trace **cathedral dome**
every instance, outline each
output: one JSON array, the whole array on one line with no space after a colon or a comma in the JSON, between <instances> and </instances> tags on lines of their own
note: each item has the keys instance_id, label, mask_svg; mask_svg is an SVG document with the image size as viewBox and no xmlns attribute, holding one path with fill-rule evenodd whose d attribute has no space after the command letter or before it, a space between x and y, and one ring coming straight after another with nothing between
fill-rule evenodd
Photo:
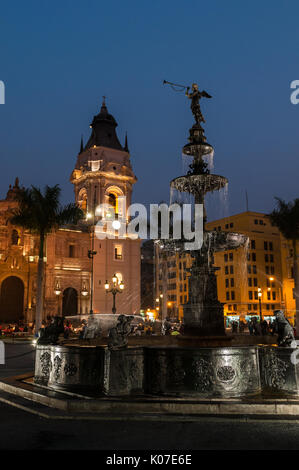
<instances>
[{"instance_id":1,"label":"cathedral dome","mask_svg":"<svg viewBox=\"0 0 299 470\"><path fill-rule=\"evenodd\" d=\"M110 114L109 114L104 100L101 107L100 113L94 117L90 127L92 128L92 132L90 137L84 149L87 150L95 146L101 146L115 149L120 150L124 150L118 139L116 132L117 123L114 117Z\"/></svg>"}]
</instances>

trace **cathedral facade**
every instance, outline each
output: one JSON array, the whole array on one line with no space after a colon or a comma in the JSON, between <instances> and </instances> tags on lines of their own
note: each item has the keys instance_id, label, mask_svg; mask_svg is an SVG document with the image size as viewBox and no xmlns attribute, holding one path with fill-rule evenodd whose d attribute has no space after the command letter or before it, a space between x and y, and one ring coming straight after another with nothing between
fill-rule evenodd
<instances>
[{"instance_id":1,"label":"cathedral facade","mask_svg":"<svg viewBox=\"0 0 299 470\"><path fill-rule=\"evenodd\" d=\"M112 275L116 274L119 282L123 282L125 287L121 295L117 295L117 313L138 314L140 309L140 241L125 237L117 237L100 239L95 235L95 225L102 215L97 212L99 206L103 204L112 209L115 218L120 217L128 222L126 211L131 202L132 191L136 178L132 170L127 142L122 147L116 133L117 123L103 102L100 112L93 119L91 126L91 136L84 147L82 140L75 167L71 175L70 181L74 186L75 200L84 212L85 219L75 226L64 226L47 235L45 252L44 301L44 320L49 315L66 315L88 314L91 310L95 313L112 313L112 295L105 292L105 281L111 282ZM11 226L9 219L17 204L16 196L21 189L17 178L14 185L10 187L5 199L0 201L0 323L14 322L19 320L32 321L35 317L38 251L39 241L37 236L19 227ZM126 206L120 203L126 197Z\"/></svg>"}]
</instances>

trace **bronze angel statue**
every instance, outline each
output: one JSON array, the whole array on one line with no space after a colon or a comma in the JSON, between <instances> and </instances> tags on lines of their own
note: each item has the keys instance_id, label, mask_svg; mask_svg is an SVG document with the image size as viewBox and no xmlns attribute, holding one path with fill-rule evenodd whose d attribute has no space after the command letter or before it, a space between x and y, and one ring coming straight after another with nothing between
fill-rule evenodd
<instances>
[{"instance_id":1,"label":"bronze angel statue","mask_svg":"<svg viewBox=\"0 0 299 470\"><path fill-rule=\"evenodd\" d=\"M188 98L191 99L191 110L195 118L196 123L199 124L203 121L205 124L205 120L203 116L201 111L199 102L202 97L208 98L212 98L211 94L210 96L206 91L200 91L197 84L193 82L192 86L192 90L189 94L189 91L190 87L187 87L186 93L185 93Z\"/></svg>"}]
</instances>

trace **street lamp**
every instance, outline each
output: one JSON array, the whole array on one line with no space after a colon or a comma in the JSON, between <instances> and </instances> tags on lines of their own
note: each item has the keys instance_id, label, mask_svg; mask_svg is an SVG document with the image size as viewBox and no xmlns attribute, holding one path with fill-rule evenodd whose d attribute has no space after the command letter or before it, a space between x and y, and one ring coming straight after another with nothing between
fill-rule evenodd
<instances>
[{"instance_id":1,"label":"street lamp","mask_svg":"<svg viewBox=\"0 0 299 470\"><path fill-rule=\"evenodd\" d=\"M123 282L122 280L119 284L119 281L115 273L112 278L113 287L112 285L111 289L109 283L106 279L105 287L106 293L112 293L113 297L113 302L112 313L115 314L116 312L115 298L118 293L122 293L125 287Z\"/></svg>"},{"instance_id":2,"label":"street lamp","mask_svg":"<svg viewBox=\"0 0 299 470\"><path fill-rule=\"evenodd\" d=\"M84 285L81 291L82 296L86 297L87 295L88 297L89 292L87 288L86 289L86 285Z\"/></svg>"},{"instance_id":3,"label":"street lamp","mask_svg":"<svg viewBox=\"0 0 299 470\"><path fill-rule=\"evenodd\" d=\"M262 320L262 307L261 300L262 294L262 290L259 286L258 289L258 294L259 306L260 322L261 324Z\"/></svg>"}]
</instances>

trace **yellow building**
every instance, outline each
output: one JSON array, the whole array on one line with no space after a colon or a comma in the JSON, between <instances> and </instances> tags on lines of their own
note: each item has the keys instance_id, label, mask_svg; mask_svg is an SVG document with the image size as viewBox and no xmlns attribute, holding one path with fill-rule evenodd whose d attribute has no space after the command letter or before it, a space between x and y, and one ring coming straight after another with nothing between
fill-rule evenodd
<instances>
[{"instance_id":1,"label":"yellow building","mask_svg":"<svg viewBox=\"0 0 299 470\"><path fill-rule=\"evenodd\" d=\"M295 302L293 296L294 281L292 277L292 255L291 244L284 239L277 228L272 225L267 215L261 213L249 211L207 223L205 229L241 233L247 235L249 239L248 246L232 250L215 253L214 258L214 265L218 267L217 276L218 298L224 305L224 312L227 325L231 321L241 319L245 320L254 315L260 316L260 309L263 318L269 319L273 318L273 310L281 308L285 309L287 317L293 324L295 309ZM163 310L164 316L183 318L183 306L188 300L188 269L192 263L191 254L166 253L156 248L156 287L157 305Z\"/></svg>"},{"instance_id":2,"label":"yellow building","mask_svg":"<svg viewBox=\"0 0 299 470\"><path fill-rule=\"evenodd\" d=\"M218 298L224 305L224 313L228 320L240 318L244 320L250 315L260 316L260 310L263 318L271 319L274 310L284 306L283 279L283 273L281 251L281 235L278 229L272 225L267 215L250 211L207 223L206 228L210 230L217 230L241 233L247 235L249 239L248 246L232 250L216 253L214 257L214 265L220 268L217 275Z\"/></svg>"}]
</instances>

